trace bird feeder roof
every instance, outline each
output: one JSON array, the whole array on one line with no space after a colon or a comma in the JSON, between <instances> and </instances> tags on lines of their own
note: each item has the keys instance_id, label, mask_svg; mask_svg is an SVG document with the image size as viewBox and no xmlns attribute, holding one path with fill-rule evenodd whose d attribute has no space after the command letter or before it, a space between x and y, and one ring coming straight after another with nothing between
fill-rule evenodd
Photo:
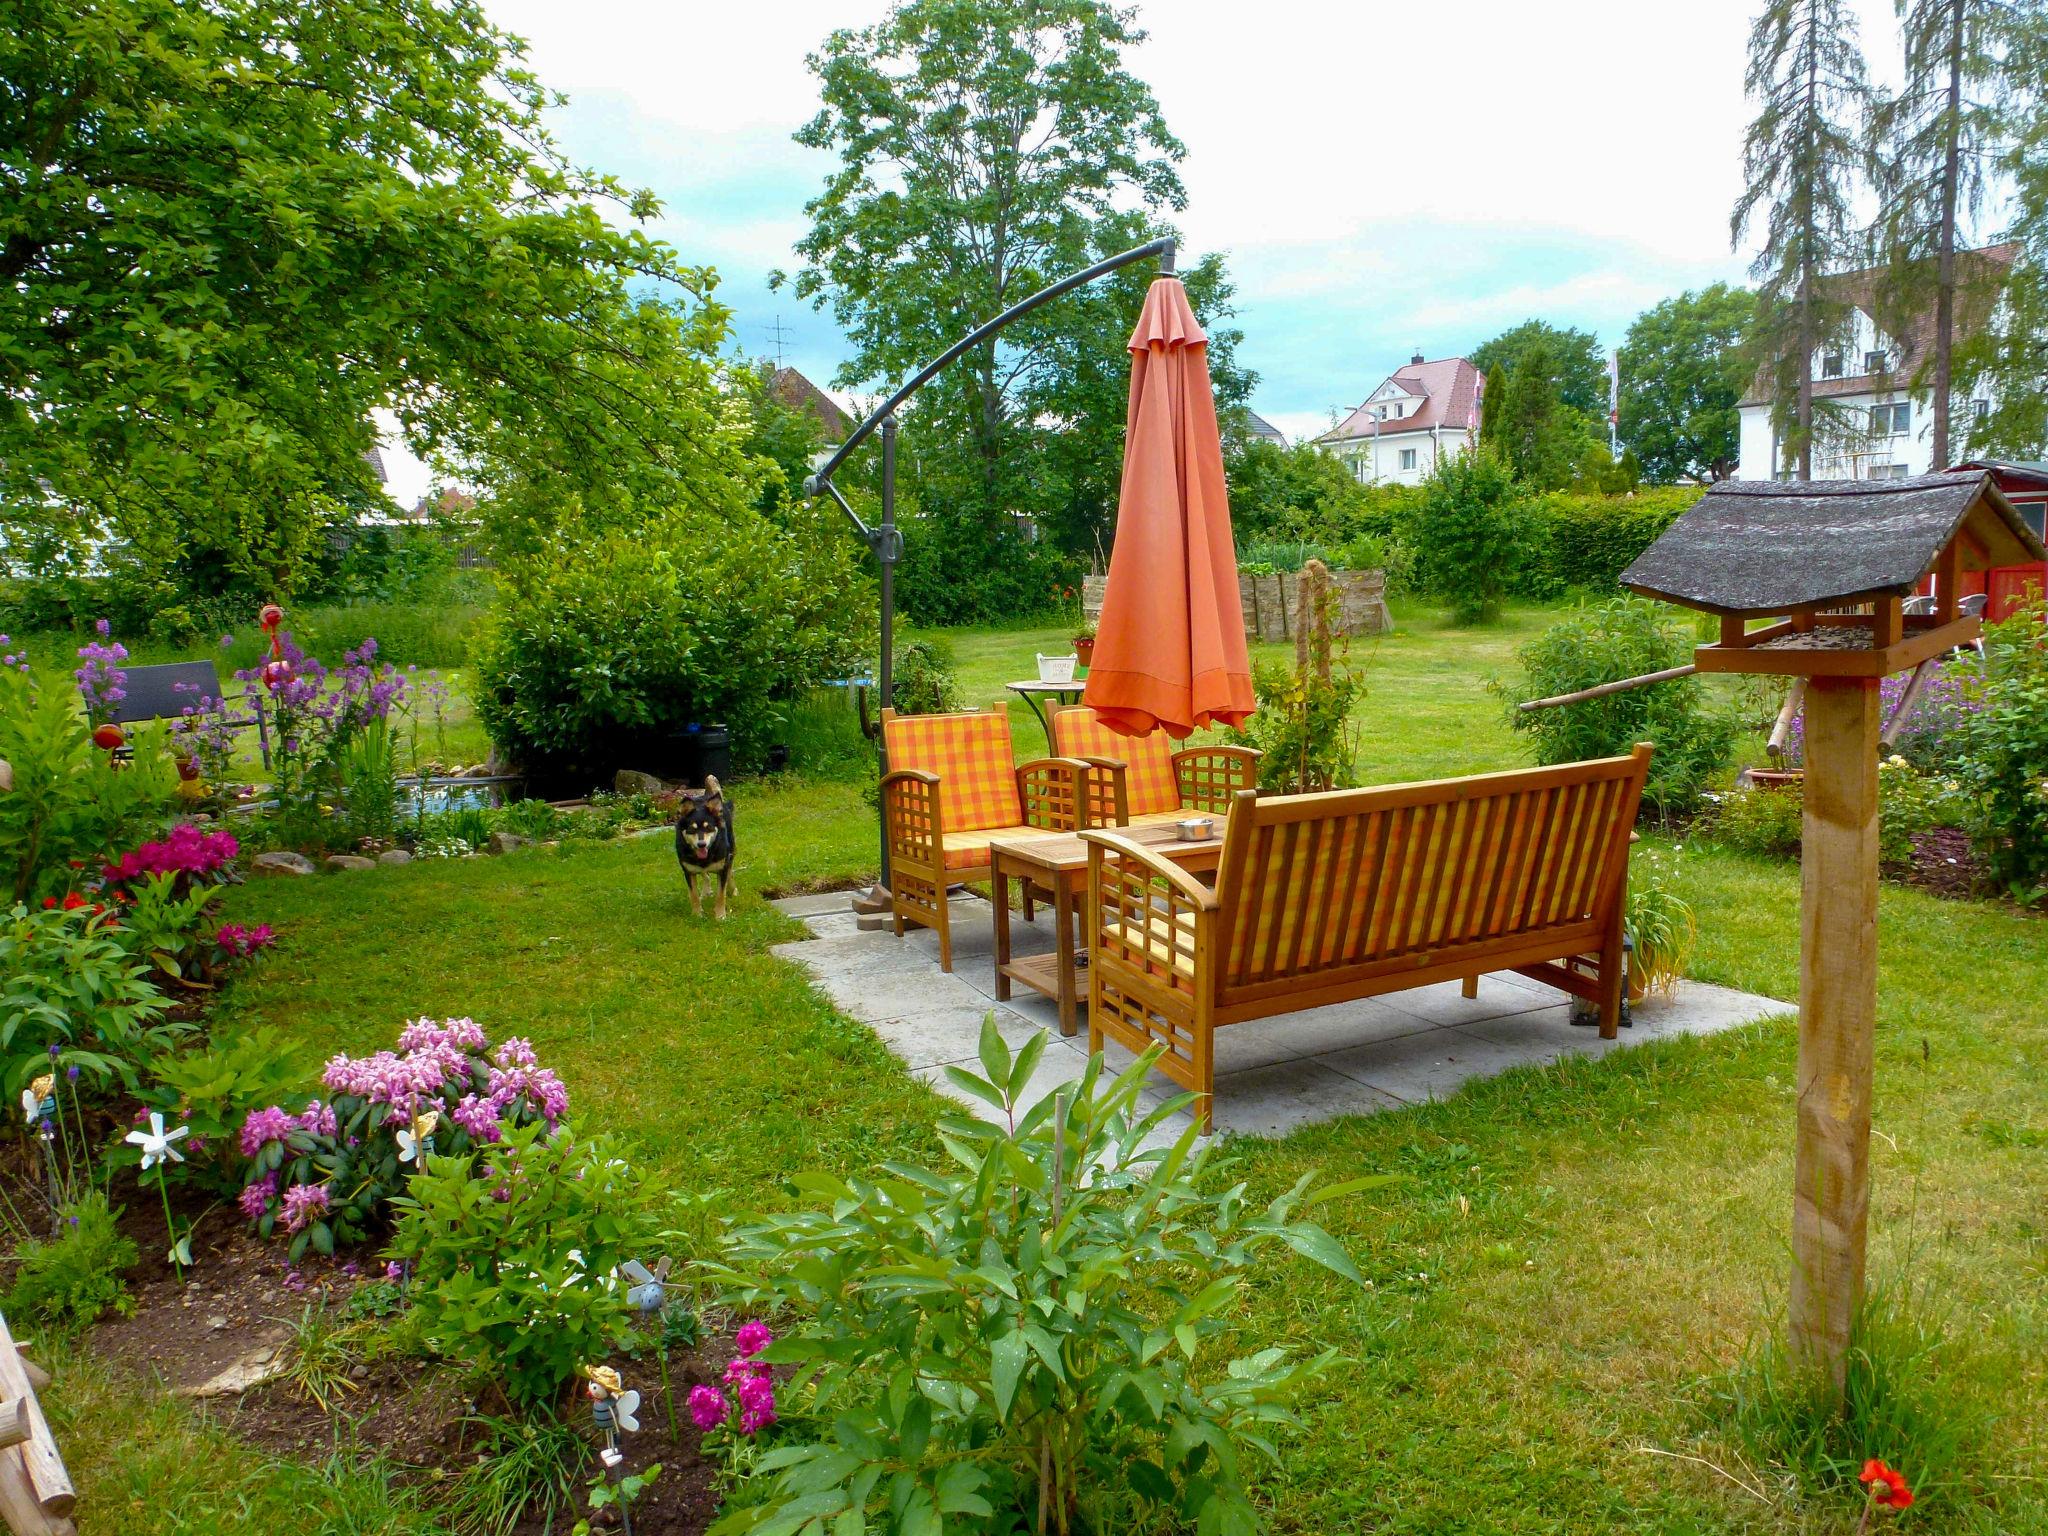
<instances>
[{"instance_id":1,"label":"bird feeder roof","mask_svg":"<svg viewBox=\"0 0 2048 1536\"><path fill-rule=\"evenodd\" d=\"M1960 568L1978 570L2043 560L2048 553L1984 469L1888 481L1730 481L1715 485L1621 574L1621 584L1636 592L1723 615L1753 617L1850 604L1886 595L1909 596L1951 542L1960 540Z\"/></svg>"}]
</instances>

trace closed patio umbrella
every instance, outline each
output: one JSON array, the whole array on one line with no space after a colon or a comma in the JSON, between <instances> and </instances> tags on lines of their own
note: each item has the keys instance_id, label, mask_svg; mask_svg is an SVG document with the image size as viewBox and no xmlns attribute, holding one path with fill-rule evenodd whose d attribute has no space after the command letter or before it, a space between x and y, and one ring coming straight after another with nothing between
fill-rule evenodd
<instances>
[{"instance_id":1,"label":"closed patio umbrella","mask_svg":"<svg viewBox=\"0 0 2048 1536\"><path fill-rule=\"evenodd\" d=\"M1137 737L1158 728L1179 739L1209 724L1238 724L1253 712L1254 703L1206 341L1179 280L1162 276L1153 282L1129 346L1133 355L1125 455L1116 534L1084 700L1111 729Z\"/></svg>"}]
</instances>

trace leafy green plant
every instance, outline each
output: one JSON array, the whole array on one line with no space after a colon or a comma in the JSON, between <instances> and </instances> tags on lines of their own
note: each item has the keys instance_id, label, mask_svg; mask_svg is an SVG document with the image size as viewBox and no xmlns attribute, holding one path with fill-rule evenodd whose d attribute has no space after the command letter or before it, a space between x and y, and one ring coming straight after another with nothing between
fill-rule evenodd
<instances>
[{"instance_id":1,"label":"leafy green plant","mask_svg":"<svg viewBox=\"0 0 2048 1536\"><path fill-rule=\"evenodd\" d=\"M380 715L367 719L336 748L337 814L351 839L383 839L391 837L397 825L398 779L397 735L388 716Z\"/></svg>"},{"instance_id":2,"label":"leafy green plant","mask_svg":"<svg viewBox=\"0 0 2048 1536\"><path fill-rule=\"evenodd\" d=\"M1297 626L1295 665L1291 671L1268 663L1254 668L1254 691L1260 707L1245 726L1230 731L1231 741L1259 749L1259 788L1270 793L1289 794L1317 792L1347 785L1353 780L1357 736L1351 713L1366 691L1363 679L1338 657L1334 627L1335 595L1329 586L1327 568L1314 559L1302 569L1296 613L1307 617Z\"/></svg>"},{"instance_id":3,"label":"leafy green plant","mask_svg":"<svg viewBox=\"0 0 2048 1536\"><path fill-rule=\"evenodd\" d=\"M223 1195L235 1196L243 1187L243 1161L237 1141L250 1115L265 1106L283 1103L303 1104L309 1075L306 1048L301 1041L267 1025L224 1040L218 1026L214 1040L203 1048L182 1047L150 1056L137 1096L144 1107L161 1111L168 1122L187 1124L192 1135L183 1148L187 1159L175 1172ZM138 1155L130 1148L117 1145L109 1159L116 1167L134 1163Z\"/></svg>"},{"instance_id":4,"label":"leafy green plant","mask_svg":"<svg viewBox=\"0 0 2048 1536\"><path fill-rule=\"evenodd\" d=\"M17 905L0 922L0 1062L4 1062L4 1088L10 1098L39 1073L76 1067L103 1084L116 1081L132 1090L140 1082L140 1064L193 1034L194 1024L167 1019L164 999L139 960L121 943L113 917L84 907L37 909Z\"/></svg>"},{"instance_id":5,"label":"leafy green plant","mask_svg":"<svg viewBox=\"0 0 2048 1536\"><path fill-rule=\"evenodd\" d=\"M1957 724L1955 775L1976 800L1976 826L1996 878L2019 899L2032 902L2048 898L2048 618L2039 604L2018 610L2005 621L1986 630L1982 676L1969 691L1972 706Z\"/></svg>"},{"instance_id":6,"label":"leafy green plant","mask_svg":"<svg viewBox=\"0 0 2048 1536\"><path fill-rule=\"evenodd\" d=\"M1403 532L1413 560L1413 577L1424 591L1447 602L1454 623L1469 625L1496 619L1526 557L1519 507L1520 492L1506 460L1486 449L1477 449L1443 459L1431 474Z\"/></svg>"},{"instance_id":7,"label":"leafy green plant","mask_svg":"<svg viewBox=\"0 0 2048 1536\"><path fill-rule=\"evenodd\" d=\"M629 1517L631 1508L660 1476L662 1468L660 1463L653 1463L643 1471L624 1476L615 1483L611 1482L607 1473L600 1473L589 1485L587 1495L590 1508L594 1516L614 1507ZM571 1536L591 1536L592 1528L588 1521L578 1521Z\"/></svg>"},{"instance_id":8,"label":"leafy green plant","mask_svg":"<svg viewBox=\"0 0 2048 1536\"><path fill-rule=\"evenodd\" d=\"M15 1281L7 1296L5 1312L16 1317L29 1316L58 1327L87 1326L109 1309L127 1316L134 1306L122 1278L138 1259L137 1243L118 1231L119 1209L111 1207L104 1192L94 1191L59 1209L57 1235L48 1241L30 1239L18 1249Z\"/></svg>"},{"instance_id":9,"label":"leafy green plant","mask_svg":"<svg viewBox=\"0 0 2048 1536\"><path fill-rule=\"evenodd\" d=\"M643 1259L656 1224L646 1174L619 1158L610 1138L576 1136L531 1124L505 1128L502 1140L457 1156L429 1155L394 1205L399 1215L389 1254L412 1266L413 1311L427 1342L442 1354L474 1366L494 1382L509 1405L525 1409L556 1405L581 1364L600 1361L629 1343L631 1314L612 1274L629 1259Z\"/></svg>"},{"instance_id":10,"label":"leafy green plant","mask_svg":"<svg viewBox=\"0 0 2048 1536\"><path fill-rule=\"evenodd\" d=\"M1671 993L1689 965L1697 940L1697 921L1693 906L1676 892L1664 855L1652 849L1635 852L1629 865L1624 924L1631 945L1630 964L1631 992Z\"/></svg>"},{"instance_id":11,"label":"leafy green plant","mask_svg":"<svg viewBox=\"0 0 2048 1536\"><path fill-rule=\"evenodd\" d=\"M1968 825L1972 810L1959 778L1920 771L1902 755L1894 755L1880 761L1878 774L1880 813L1880 858L1886 862L1904 863L1914 858L1914 840L1936 829Z\"/></svg>"},{"instance_id":12,"label":"leafy green plant","mask_svg":"<svg viewBox=\"0 0 2048 1536\"><path fill-rule=\"evenodd\" d=\"M1718 846L1759 856L1786 857L1798 854L1803 836L1803 791L1797 782L1780 786L1739 788L1712 798L1704 815L1700 835Z\"/></svg>"},{"instance_id":13,"label":"leafy green plant","mask_svg":"<svg viewBox=\"0 0 2048 1536\"><path fill-rule=\"evenodd\" d=\"M1532 737L1539 763L1554 764L1624 754L1644 740L1655 748L1644 793L1645 803L1662 813L1689 810L1732 756L1737 733L1734 721L1712 705L1698 676L1685 676L1566 705L1524 712L1515 706L1521 701L1552 697L1690 663L1693 647L1685 632L1670 623L1660 604L1623 596L1600 604L1582 604L1517 652L1522 671L1512 686L1497 680L1489 689L1506 702L1509 726Z\"/></svg>"},{"instance_id":14,"label":"leafy green plant","mask_svg":"<svg viewBox=\"0 0 2048 1536\"><path fill-rule=\"evenodd\" d=\"M897 646L892 675L892 705L899 713L910 714L940 713L957 709L961 703L950 649L936 639L912 639Z\"/></svg>"},{"instance_id":15,"label":"leafy green plant","mask_svg":"<svg viewBox=\"0 0 2048 1536\"><path fill-rule=\"evenodd\" d=\"M465 1423L481 1432L477 1463L463 1472L450 1491L445 1506L454 1528L465 1536L507 1536L530 1509L540 1517L544 1529L571 1503L576 1478L592 1453L588 1444L572 1425L550 1414L523 1417L471 1416Z\"/></svg>"},{"instance_id":16,"label":"leafy green plant","mask_svg":"<svg viewBox=\"0 0 2048 1536\"><path fill-rule=\"evenodd\" d=\"M802 1365L817 1417L784 1424L794 1438L756 1461L758 1495L713 1527L719 1533L878 1529L930 1532L1016 1529L1040 1510L1037 1530L1126 1530L1168 1519L1205 1532L1248 1532L1258 1527L1242 1474L1246 1451L1277 1460L1272 1430L1294 1420L1289 1399L1336 1360L1334 1351L1291 1362L1280 1348L1233 1358L1231 1336L1250 1270L1262 1251L1283 1246L1362 1284L1346 1250L1304 1214L1318 1203L1387 1182L1357 1178L1310 1193L1308 1175L1263 1208L1248 1203L1243 1185L1220 1187L1193 1126L1163 1151L1145 1144L1188 1095L1145 1113L1139 1103L1156 1048L1109 1082L1098 1054L1075 1082L1026 1105L1023 1096L1048 1040L1040 1033L1013 1054L989 1017L980 1036L981 1075L949 1066L951 1082L996 1110L1000 1124L956 1111L939 1122L950 1163L938 1168L886 1162L873 1177L806 1174L791 1182L814 1206L738 1227L716 1271L745 1306L781 1310L786 1330L758 1359Z\"/></svg>"},{"instance_id":17,"label":"leafy green plant","mask_svg":"<svg viewBox=\"0 0 2048 1536\"><path fill-rule=\"evenodd\" d=\"M301 1399L315 1404L324 1412L332 1412L345 1396L359 1390L351 1374L360 1361L361 1325L349 1319L339 1308L330 1308L324 1299L306 1305L297 1319L287 1320L282 1381Z\"/></svg>"},{"instance_id":18,"label":"leafy green plant","mask_svg":"<svg viewBox=\"0 0 2048 1536\"><path fill-rule=\"evenodd\" d=\"M122 766L91 742L79 693L68 678L45 683L26 670L0 666L0 760L10 764L14 787L0 796L0 882L17 902L69 890L73 865L90 863L161 822L176 793L176 773L159 731L148 727L125 727L134 756Z\"/></svg>"},{"instance_id":19,"label":"leafy green plant","mask_svg":"<svg viewBox=\"0 0 2048 1536\"><path fill-rule=\"evenodd\" d=\"M567 817L543 799L523 799L509 803L497 812L495 819L498 828L518 836L536 840L555 837L563 831L565 823L576 818Z\"/></svg>"},{"instance_id":20,"label":"leafy green plant","mask_svg":"<svg viewBox=\"0 0 2048 1536\"><path fill-rule=\"evenodd\" d=\"M174 981L188 984L200 982L213 948L211 934L201 938L207 911L219 895L217 887L201 884L179 893L187 882L177 874L159 873L142 876L128 885L131 900L123 910L117 932L135 958Z\"/></svg>"}]
</instances>

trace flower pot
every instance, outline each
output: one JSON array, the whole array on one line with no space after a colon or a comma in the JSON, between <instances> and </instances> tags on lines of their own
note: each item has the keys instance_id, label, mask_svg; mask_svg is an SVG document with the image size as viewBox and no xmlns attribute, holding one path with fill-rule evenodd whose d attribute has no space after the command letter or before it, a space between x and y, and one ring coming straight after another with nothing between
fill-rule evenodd
<instances>
[{"instance_id":1,"label":"flower pot","mask_svg":"<svg viewBox=\"0 0 2048 1536\"><path fill-rule=\"evenodd\" d=\"M1072 643L1078 665L1084 669L1092 665L1092 655L1095 645L1093 636L1085 639L1075 638Z\"/></svg>"},{"instance_id":2,"label":"flower pot","mask_svg":"<svg viewBox=\"0 0 2048 1536\"><path fill-rule=\"evenodd\" d=\"M1052 684L1072 684L1077 661L1077 655L1049 656L1041 653L1037 655L1038 677L1040 682Z\"/></svg>"}]
</instances>

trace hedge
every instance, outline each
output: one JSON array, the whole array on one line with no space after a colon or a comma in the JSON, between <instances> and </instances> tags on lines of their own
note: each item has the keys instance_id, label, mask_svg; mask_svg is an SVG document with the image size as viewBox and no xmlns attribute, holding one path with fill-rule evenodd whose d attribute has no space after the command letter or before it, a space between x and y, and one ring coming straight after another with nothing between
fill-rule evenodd
<instances>
[{"instance_id":1,"label":"hedge","mask_svg":"<svg viewBox=\"0 0 2048 1536\"><path fill-rule=\"evenodd\" d=\"M1532 496L1519 511L1525 530L1516 595L1534 600L1554 600L1576 591L1603 597L1617 592L1619 574L1705 492L1702 486L1647 487L1627 496L1590 495L1570 492L1543 493Z\"/></svg>"}]
</instances>

